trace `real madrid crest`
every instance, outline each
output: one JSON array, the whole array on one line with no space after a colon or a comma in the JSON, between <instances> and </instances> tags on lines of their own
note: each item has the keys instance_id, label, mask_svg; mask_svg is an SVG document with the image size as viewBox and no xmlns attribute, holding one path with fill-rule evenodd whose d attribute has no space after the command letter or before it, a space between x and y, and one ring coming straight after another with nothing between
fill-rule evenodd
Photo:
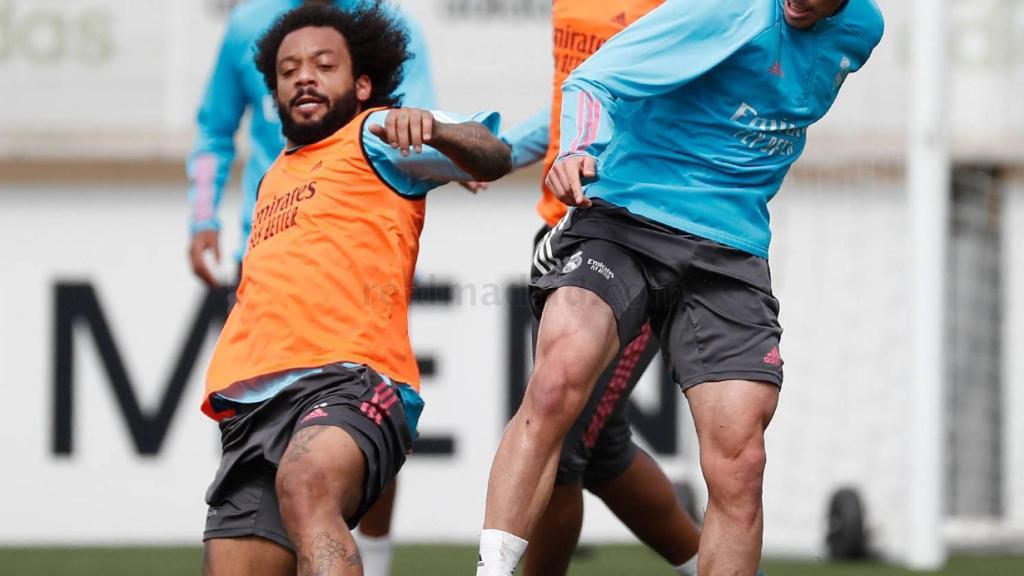
<instances>
[{"instance_id":1,"label":"real madrid crest","mask_svg":"<svg viewBox=\"0 0 1024 576\"><path fill-rule=\"evenodd\" d=\"M567 274L573 271L579 267L582 263L582 251L578 251L571 256L565 264L562 269L562 274Z\"/></svg>"}]
</instances>

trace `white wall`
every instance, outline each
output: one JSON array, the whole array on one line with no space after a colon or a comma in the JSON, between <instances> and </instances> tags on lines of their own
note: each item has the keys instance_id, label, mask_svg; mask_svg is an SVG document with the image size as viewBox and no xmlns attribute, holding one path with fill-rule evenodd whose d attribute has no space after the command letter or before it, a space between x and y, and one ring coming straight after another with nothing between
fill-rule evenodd
<instances>
[{"instance_id":1,"label":"white wall","mask_svg":"<svg viewBox=\"0 0 1024 576\"><path fill-rule=\"evenodd\" d=\"M1024 355L1020 353L1024 348L1024 176L1019 170L1006 187L1003 227L1003 283L1002 292L1006 298L1003 319L1003 382L1005 397L1003 420L1004 426L1004 442L1007 449L1004 473L1004 494L1009 519L1012 525L1024 532L1024 440Z\"/></svg>"}]
</instances>

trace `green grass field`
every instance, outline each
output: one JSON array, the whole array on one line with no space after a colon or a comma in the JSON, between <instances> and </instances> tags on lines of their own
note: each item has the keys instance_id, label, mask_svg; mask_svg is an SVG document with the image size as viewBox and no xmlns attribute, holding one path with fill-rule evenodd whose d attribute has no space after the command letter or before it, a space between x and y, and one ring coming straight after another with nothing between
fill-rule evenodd
<instances>
[{"instance_id":1,"label":"green grass field","mask_svg":"<svg viewBox=\"0 0 1024 576\"><path fill-rule=\"evenodd\" d=\"M199 573L200 552L199 548L0 548L0 575L11 576L184 576ZM643 546L598 546L574 561L570 576L671 575L663 563ZM393 574L397 576L468 575L473 573L476 556L475 546L401 546L396 552ZM833 564L776 560L764 562L764 569L768 576L901 576L915 573L875 563ZM946 576L1024 576L1024 556L1016 557L956 557L945 570L930 574Z\"/></svg>"}]
</instances>

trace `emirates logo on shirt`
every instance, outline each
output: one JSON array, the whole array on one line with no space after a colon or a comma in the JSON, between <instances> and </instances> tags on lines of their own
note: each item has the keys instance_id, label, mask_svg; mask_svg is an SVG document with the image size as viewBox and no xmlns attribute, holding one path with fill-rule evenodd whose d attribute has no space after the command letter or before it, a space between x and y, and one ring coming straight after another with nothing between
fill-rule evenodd
<instances>
[{"instance_id":1,"label":"emirates logo on shirt","mask_svg":"<svg viewBox=\"0 0 1024 576\"><path fill-rule=\"evenodd\" d=\"M279 194L265 202L258 204L253 223L253 230L249 240L249 249L253 249L263 242L272 238L278 234L295 226L301 206L316 195L317 180L313 180L288 192Z\"/></svg>"},{"instance_id":2,"label":"emirates logo on shirt","mask_svg":"<svg viewBox=\"0 0 1024 576\"><path fill-rule=\"evenodd\" d=\"M801 127L791 121L784 119L768 118L760 115L754 107L744 102L730 119L741 127L733 136L741 145L769 156L792 156L796 151L797 145L802 142L806 134L806 127Z\"/></svg>"}]
</instances>

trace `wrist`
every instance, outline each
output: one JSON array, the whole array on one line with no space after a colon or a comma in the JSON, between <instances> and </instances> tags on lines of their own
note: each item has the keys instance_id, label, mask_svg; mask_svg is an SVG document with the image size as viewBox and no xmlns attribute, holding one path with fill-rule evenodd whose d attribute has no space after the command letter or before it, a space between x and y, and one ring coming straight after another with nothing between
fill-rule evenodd
<instances>
[{"instance_id":1,"label":"wrist","mask_svg":"<svg viewBox=\"0 0 1024 576\"><path fill-rule=\"evenodd\" d=\"M451 129L451 124L434 119L431 138L428 144L432 146L437 147L446 143L449 137Z\"/></svg>"}]
</instances>

